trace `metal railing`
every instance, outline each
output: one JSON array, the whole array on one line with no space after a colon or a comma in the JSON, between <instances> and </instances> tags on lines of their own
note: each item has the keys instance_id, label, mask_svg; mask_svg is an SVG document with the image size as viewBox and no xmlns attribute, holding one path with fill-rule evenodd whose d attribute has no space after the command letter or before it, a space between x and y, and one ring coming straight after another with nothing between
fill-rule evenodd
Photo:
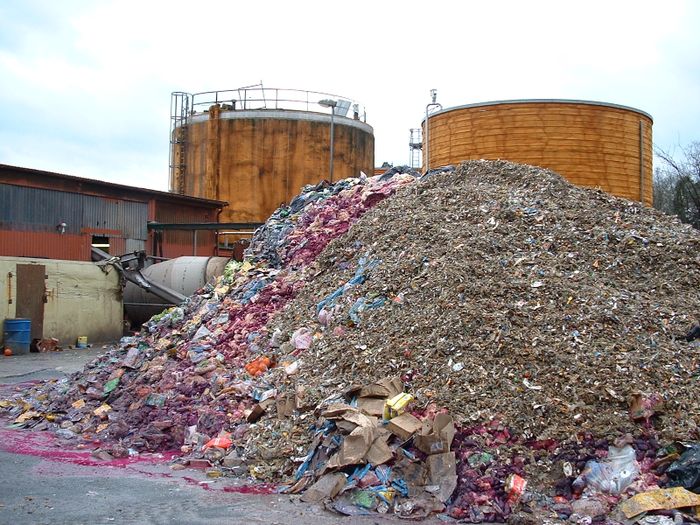
<instances>
[{"instance_id":1,"label":"metal railing","mask_svg":"<svg viewBox=\"0 0 700 525\"><path fill-rule=\"evenodd\" d=\"M187 167L186 162L185 148L190 120L194 115L206 113L212 105L219 105L223 111L270 109L275 110L291 110L326 113L332 112L333 116L349 117L366 123L366 112L364 106L355 100L335 94L296 89L264 87L261 83L228 90L209 91L197 93L171 92L170 127L170 146L169 159L170 191L177 193L184 193L184 178Z\"/></svg>"},{"instance_id":2,"label":"metal railing","mask_svg":"<svg viewBox=\"0 0 700 525\"><path fill-rule=\"evenodd\" d=\"M213 105L218 104L222 106L222 110L280 109L321 112L328 112L318 103L324 100L333 99L339 103L334 109L335 116L348 116L366 123L366 111L362 104L350 98L330 93L284 88L274 88L264 87L262 83L229 90L219 90L188 94L190 115L206 111Z\"/></svg>"}]
</instances>

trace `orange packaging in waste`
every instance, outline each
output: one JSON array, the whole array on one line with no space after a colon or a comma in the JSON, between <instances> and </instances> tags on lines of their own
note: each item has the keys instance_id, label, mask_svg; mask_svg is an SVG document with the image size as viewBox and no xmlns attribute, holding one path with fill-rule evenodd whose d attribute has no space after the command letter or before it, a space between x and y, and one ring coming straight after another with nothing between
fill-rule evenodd
<instances>
[{"instance_id":1,"label":"orange packaging in waste","mask_svg":"<svg viewBox=\"0 0 700 525\"><path fill-rule=\"evenodd\" d=\"M212 447L222 448L223 449L227 449L231 447L232 441L229 434L225 433L209 440L204 446L203 449L206 450Z\"/></svg>"}]
</instances>

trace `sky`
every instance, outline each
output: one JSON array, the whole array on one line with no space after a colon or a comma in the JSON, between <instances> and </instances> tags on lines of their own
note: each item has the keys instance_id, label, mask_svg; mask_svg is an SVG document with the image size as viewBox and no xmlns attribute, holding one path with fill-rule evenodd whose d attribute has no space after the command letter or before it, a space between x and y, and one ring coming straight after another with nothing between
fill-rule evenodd
<instances>
[{"instance_id":1,"label":"sky","mask_svg":"<svg viewBox=\"0 0 700 525\"><path fill-rule=\"evenodd\" d=\"M409 128L419 127L433 87L444 107L502 99L557 98L595 100L636 107L654 116L654 146L674 151L700 137L700 3L694 0L618 1L406 1L214 1L0 0L0 162L156 189L167 190L170 92L224 90L262 82L266 86L336 93L363 102L375 134L375 163L408 164Z\"/></svg>"}]
</instances>

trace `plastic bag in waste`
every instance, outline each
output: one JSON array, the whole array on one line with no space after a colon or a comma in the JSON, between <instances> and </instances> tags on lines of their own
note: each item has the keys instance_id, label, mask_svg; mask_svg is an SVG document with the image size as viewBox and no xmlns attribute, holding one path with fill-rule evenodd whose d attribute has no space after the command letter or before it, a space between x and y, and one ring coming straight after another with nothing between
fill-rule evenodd
<instances>
[{"instance_id":1,"label":"plastic bag in waste","mask_svg":"<svg viewBox=\"0 0 700 525\"><path fill-rule=\"evenodd\" d=\"M192 341L196 341L203 338L208 336L212 334L211 333L210 331L205 325L201 325L197 331L192 339Z\"/></svg>"},{"instance_id":2,"label":"plastic bag in waste","mask_svg":"<svg viewBox=\"0 0 700 525\"><path fill-rule=\"evenodd\" d=\"M273 333L271 339L270 337L269 346L272 348L279 348L284 341L284 334L278 327Z\"/></svg>"},{"instance_id":3,"label":"plastic bag in waste","mask_svg":"<svg viewBox=\"0 0 700 525\"><path fill-rule=\"evenodd\" d=\"M356 325L360 324L360 314L366 310L376 309L384 305L386 301L386 299L383 295L372 300L362 297L356 300L349 311L349 317Z\"/></svg>"},{"instance_id":4,"label":"plastic bag in waste","mask_svg":"<svg viewBox=\"0 0 700 525\"><path fill-rule=\"evenodd\" d=\"M313 337L310 329L303 327L296 330L291 337L291 341L295 348L296 349L306 350L311 346Z\"/></svg>"},{"instance_id":5,"label":"plastic bag in waste","mask_svg":"<svg viewBox=\"0 0 700 525\"><path fill-rule=\"evenodd\" d=\"M382 174L379 178L380 181L386 181L392 178L397 174L407 174L417 178L421 175L419 171L406 165L401 166L396 166L391 168Z\"/></svg>"},{"instance_id":6,"label":"plastic bag in waste","mask_svg":"<svg viewBox=\"0 0 700 525\"><path fill-rule=\"evenodd\" d=\"M700 494L700 444L694 444L684 451L678 460L671 464L667 470L666 473L670 481L669 486L679 486Z\"/></svg>"},{"instance_id":7,"label":"plastic bag in waste","mask_svg":"<svg viewBox=\"0 0 700 525\"><path fill-rule=\"evenodd\" d=\"M174 324L178 323L184 319L185 314L183 308L179 307L174 307L170 313L171 319L171 325L176 325Z\"/></svg>"},{"instance_id":8,"label":"plastic bag in waste","mask_svg":"<svg viewBox=\"0 0 700 525\"><path fill-rule=\"evenodd\" d=\"M635 451L631 446L627 445L621 448L613 446L609 447L608 457L599 461L589 461L580 475L573 483L574 488L581 489L588 486L591 490L613 494L620 494L636 479L640 471Z\"/></svg>"},{"instance_id":9,"label":"plastic bag in waste","mask_svg":"<svg viewBox=\"0 0 700 525\"><path fill-rule=\"evenodd\" d=\"M330 308L335 305L338 298L356 285L364 283L367 278L365 274L377 267L382 262L379 260L369 260L363 256L358 262L358 266L354 275L347 283L341 286L317 304L317 314L324 308Z\"/></svg>"},{"instance_id":10,"label":"plastic bag in waste","mask_svg":"<svg viewBox=\"0 0 700 525\"><path fill-rule=\"evenodd\" d=\"M204 445L204 451L212 447L215 447L223 449L229 449L232 445L231 434L227 432L222 431L219 436L211 439Z\"/></svg>"},{"instance_id":11,"label":"plastic bag in waste","mask_svg":"<svg viewBox=\"0 0 700 525\"><path fill-rule=\"evenodd\" d=\"M318 319L319 323L323 326L328 326L331 322L332 318L332 314L331 311L325 308L322 308L318 313Z\"/></svg>"},{"instance_id":12,"label":"plastic bag in waste","mask_svg":"<svg viewBox=\"0 0 700 525\"><path fill-rule=\"evenodd\" d=\"M692 327L691 327L686 335L686 341L690 342L696 339L700 339L700 322Z\"/></svg>"}]
</instances>

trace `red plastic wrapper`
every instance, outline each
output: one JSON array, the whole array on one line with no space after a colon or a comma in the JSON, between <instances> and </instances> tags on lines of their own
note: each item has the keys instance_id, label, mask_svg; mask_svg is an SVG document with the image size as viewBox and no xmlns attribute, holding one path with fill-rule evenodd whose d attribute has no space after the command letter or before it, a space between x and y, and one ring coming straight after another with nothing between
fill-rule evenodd
<instances>
[{"instance_id":1,"label":"red plastic wrapper","mask_svg":"<svg viewBox=\"0 0 700 525\"><path fill-rule=\"evenodd\" d=\"M508 495L508 502L512 507L518 502L525 491L527 484L527 480L516 474L512 474L506 479L505 486L505 490Z\"/></svg>"}]
</instances>

